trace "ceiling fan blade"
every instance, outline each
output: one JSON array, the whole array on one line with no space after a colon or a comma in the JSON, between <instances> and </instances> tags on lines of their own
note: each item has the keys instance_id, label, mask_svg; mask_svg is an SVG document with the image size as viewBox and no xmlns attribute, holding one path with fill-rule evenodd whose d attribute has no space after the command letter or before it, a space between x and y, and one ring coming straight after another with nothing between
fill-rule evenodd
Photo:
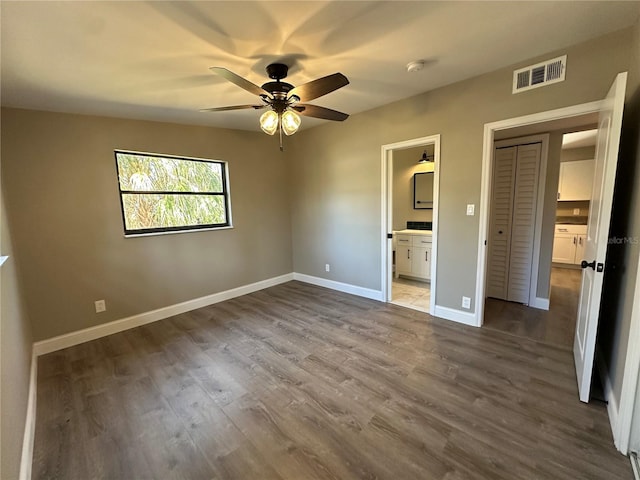
<instances>
[{"instance_id":1,"label":"ceiling fan blade","mask_svg":"<svg viewBox=\"0 0 640 480\"><path fill-rule=\"evenodd\" d=\"M302 115L312 117L336 121L342 121L346 120L349 116L348 114L327 108L309 104L295 104L290 107Z\"/></svg>"},{"instance_id":2,"label":"ceiling fan blade","mask_svg":"<svg viewBox=\"0 0 640 480\"><path fill-rule=\"evenodd\" d=\"M349 84L349 80L341 73L336 73L315 80L294 88L288 92L289 97L294 95L300 98L300 101L305 102L318 98Z\"/></svg>"},{"instance_id":3,"label":"ceiling fan blade","mask_svg":"<svg viewBox=\"0 0 640 480\"><path fill-rule=\"evenodd\" d=\"M264 95L271 99L271 94L257 85L236 74L225 68L221 67L210 67L211 71L221 76L232 83L244 89L249 92L259 96Z\"/></svg>"},{"instance_id":4,"label":"ceiling fan blade","mask_svg":"<svg viewBox=\"0 0 640 480\"><path fill-rule=\"evenodd\" d=\"M233 110L250 109L254 109L258 110L266 107L268 105L238 105L232 106L218 107L202 109L199 111L204 112L228 111Z\"/></svg>"}]
</instances>

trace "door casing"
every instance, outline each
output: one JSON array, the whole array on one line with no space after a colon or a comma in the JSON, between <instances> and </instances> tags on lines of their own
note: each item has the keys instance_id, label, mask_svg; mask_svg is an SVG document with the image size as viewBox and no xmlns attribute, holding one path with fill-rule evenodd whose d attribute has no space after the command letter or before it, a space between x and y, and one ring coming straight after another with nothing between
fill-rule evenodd
<instances>
[{"instance_id":1,"label":"door casing","mask_svg":"<svg viewBox=\"0 0 640 480\"><path fill-rule=\"evenodd\" d=\"M476 309L474 313L474 322L476 327L481 327L484 320L484 301L486 289L487 255L488 251L486 243L488 239L490 211L491 186L493 171L493 160L495 137L495 132L508 129L542 123L590 114L597 113L602 105L601 100L577 105L499 121L485 124L484 128L481 188L479 215L479 226L476 287L475 297Z\"/></svg>"}]
</instances>

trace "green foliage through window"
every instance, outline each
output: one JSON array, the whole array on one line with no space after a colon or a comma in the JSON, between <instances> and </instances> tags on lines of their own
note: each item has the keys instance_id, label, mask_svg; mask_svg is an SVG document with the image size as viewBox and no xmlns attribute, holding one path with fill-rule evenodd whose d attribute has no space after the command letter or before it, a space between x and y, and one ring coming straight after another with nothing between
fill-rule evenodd
<instances>
[{"instance_id":1,"label":"green foliage through window","mask_svg":"<svg viewBox=\"0 0 640 480\"><path fill-rule=\"evenodd\" d=\"M230 218L225 162L184 158L124 151L115 151L125 234L133 234L189 230L230 226Z\"/></svg>"}]
</instances>

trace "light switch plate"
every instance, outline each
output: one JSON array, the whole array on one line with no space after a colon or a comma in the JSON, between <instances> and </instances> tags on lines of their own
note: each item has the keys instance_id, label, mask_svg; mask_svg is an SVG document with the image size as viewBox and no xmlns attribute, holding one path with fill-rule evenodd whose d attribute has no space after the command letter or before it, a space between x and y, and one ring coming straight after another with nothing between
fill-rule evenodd
<instances>
[{"instance_id":1,"label":"light switch plate","mask_svg":"<svg viewBox=\"0 0 640 480\"><path fill-rule=\"evenodd\" d=\"M467 216L473 216L475 211L475 205L473 204L467 204L467 207L466 212Z\"/></svg>"}]
</instances>

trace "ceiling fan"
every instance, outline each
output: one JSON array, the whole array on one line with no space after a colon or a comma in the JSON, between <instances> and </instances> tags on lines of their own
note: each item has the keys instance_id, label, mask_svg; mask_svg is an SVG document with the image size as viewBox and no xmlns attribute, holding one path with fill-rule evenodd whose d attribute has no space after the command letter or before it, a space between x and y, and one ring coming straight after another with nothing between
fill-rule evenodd
<instances>
[{"instance_id":1,"label":"ceiling fan","mask_svg":"<svg viewBox=\"0 0 640 480\"><path fill-rule=\"evenodd\" d=\"M249 92L259 96L262 103L255 105L239 105L204 109L201 111L224 111L246 109L268 109L260 118L260 125L262 130L269 135L274 135L276 131L280 131L280 150L283 150L282 141L282 131L287 135L291 135L297 131L301 123L300 115L336 121L343 121L348 118L348 114L327 108L302 102L313 100L345 86L349 84L349 80L341 73L335 73L312 81L296 87L281 80L287 77L289 67L285 64L279 63L273 63L266 67L267 75L273 80L259 86L223 67L211 67L210 70Z\"/></svg>"}]
</instances>

